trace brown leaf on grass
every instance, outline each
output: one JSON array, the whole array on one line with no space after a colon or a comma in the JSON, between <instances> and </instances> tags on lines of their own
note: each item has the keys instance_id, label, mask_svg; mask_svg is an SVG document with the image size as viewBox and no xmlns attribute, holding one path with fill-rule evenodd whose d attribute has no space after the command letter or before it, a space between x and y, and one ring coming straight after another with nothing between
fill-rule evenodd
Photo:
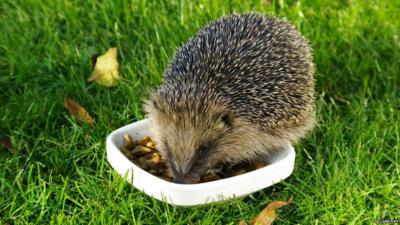
<instances>
[{"instance_id":1,"label":"brown leaf on grass","mask_svg":"<svg viewBox=\"0 0 400 225\"><path fill-rule=\"evenodd\" d=\"M13 148L11 138L8 136L4 136L6 137L2 137L0 140L0 146L1 146L6 149L13 153L15 153L15 149Z\"/></svg>"},{"instance_id":2,"label":"brown leaf on grass","mask_svg":"<svg viewBox=\"0 0 400 225\"><path fill-rule=\"evenodd\" d=\"M267 5L271 5L272 1L273 0L264 0L263 3Z\"/></svg>"},{"instance_id":3,"label":"brown leaf on grass","mask_svg":"<svg viewBox=\"0 0 400 225\"><path fill-rule=\"evenodd\" d=\"M291 203L292 202L292 198L291 198L287 201L276 201L272 202L265 208L262 211L258 216L254 218L251 224L252 225L270 225L275 220L276 216L276 209L280 208Z\"/></svg>"},{"instance_id":4,"label":"brown leaf on grass","mask_svg":"<svg viewBox=\"0 0 400 225\"><path fill-rule=\"evenodd\" d=\"M291 198L287 201L276 201L272 202L263 209L259 215L252 220L251 225L271 225L276 218L276 209L280 208L291 203L292 202L292 198ZM239 225L246 225L246 224L242 219L239 223Z\"/></svg>"},{"instance_id":5,"label":"brown leaf on grass","mask_svg":"<svg viewBox=\"0 0 400 225\"><path fill-rule=\"evenodd\" d=\"M96 63L95 64L94 70L90 77L88 79L89 82L95 82L102 86L109 87L116 86L119 80L120 80L119 71L119 64L117 60L117 48L110 48L105 54L97 57L96 56L92 58L92 61Z\"/></svg>"},{"instance_id":6,"label":"brown leaf on grass","mask_svg":"<svg viewBox=\"0 0 400 225\"><path fill-rule=\"evenodd\" d=\"M240 220L239 225L247 225L247 224L244 220Z\"/></svg>"},{"instance_id":7,"label":"brown leaf on grass","mask_svg":"<svg viewBox=\"0 0 400 225\"><path fill-rule=\"evenodd\" d=\"M93 119L85 109L77 103L67 98L64 102L64 106L75 119L80 122L85 122L91 124L93 123Z\"/></svg>"}]
</instances>

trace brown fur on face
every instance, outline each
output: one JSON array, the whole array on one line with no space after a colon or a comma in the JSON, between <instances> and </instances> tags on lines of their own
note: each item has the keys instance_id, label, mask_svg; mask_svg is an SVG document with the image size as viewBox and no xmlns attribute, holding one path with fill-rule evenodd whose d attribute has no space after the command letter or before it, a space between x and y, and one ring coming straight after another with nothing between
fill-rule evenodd
<instances>
[{"instance_id":1,"label":"brown fur on face","mask_svg":"<svg viewBox=\"0 0 400 225\"><path fill-rule=\"evenodd\" d=\"M285 145L296 142L300 137L304 136L307 131L311 129L314 122L313 114L309 114L310 116L304 124L284 130L275 129L273 133L265 133L255 126L230 112L224 106L215 104L199 105L195 104L191 101L184 102L178 107L172 108L158 93L153 93L150 99L145 102L145 110L148 117L151 118L151 126L156 143L162 157L169 167L170 173L176 180L180 180L188 183L192 180L196 180L206 174L219 169L219 166L223 163L228 163L235 164L247 160L263 157Z\"/></svg>"},{"instance_id":2,"label":"brown fur on face","mask_svg":"<svg viewBox=\"0 0 400 225\"><path fill-rule=\"evenodd\" d=\"M219 152L220 147L224 142L222 140L230 133L233 128L233 116L223 107L219 105L214 105L201 106L191 101L185 101L180 104L173 107L157 93L153 93L151 99L146 101L145 108L146 113L151 120L154 139L163 158L169 167L171 175L176 178L197 178L213 169L220 161L222 161L218 158L227 154L223 152Z\"/></svg>"}]
</instances>

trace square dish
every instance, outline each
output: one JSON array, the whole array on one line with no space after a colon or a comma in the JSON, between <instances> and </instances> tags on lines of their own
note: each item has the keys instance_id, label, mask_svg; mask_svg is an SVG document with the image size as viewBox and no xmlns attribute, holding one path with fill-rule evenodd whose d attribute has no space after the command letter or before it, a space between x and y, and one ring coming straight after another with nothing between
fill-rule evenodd
<instances>
[{"instance_id":1,"label":"square dish","mask_svg":"<svg viewBox=\"0 0 400 225\"><path fill-rule=\"evenodd\" d=\"M107 138L106 144L107 152L107 158L111 166L122 176L126 176L127 181L136 188L150 196L173 205L184 206L190 206L201 205L213 202L225 201L231 198L245 196L275 184L290 176L294 168L295 154L294 148L290 145L286 146L280 151L265 159L268 165L262 168L240 175L210 182L195 184L179 184L167 181L157 177L140 168L129 160L120 150L123 143L123 135L128 134L135 140L139 139L145 136L151 136L149 119L145 119L122 127L112 132Z\"/></svg>"}]
</instances>

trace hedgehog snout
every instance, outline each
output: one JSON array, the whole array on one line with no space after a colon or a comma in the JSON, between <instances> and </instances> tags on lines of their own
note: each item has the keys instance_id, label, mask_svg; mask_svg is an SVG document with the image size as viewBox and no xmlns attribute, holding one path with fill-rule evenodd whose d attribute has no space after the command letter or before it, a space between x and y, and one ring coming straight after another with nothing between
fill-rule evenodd
<instances>
[{"instance_id":1,"label":"hedgehog snout","mask_svg":"<svg viewBox=\"0 0 400 225\"><path fill-rule=\"evenodd\" d=\"M184 184L197 183L200 179L200 175L196 173L192 173L190 172L183 174L185 173L176 173L176 171L171 174L173 174L174 182L177 183Z\"/></svg>"},{"instance_id":2,"label":"hedgehog snout","mask_svg":"<svg viewBox=\"0 0 400 225\"><path fill-rule=\"evenodd\" d=\"M206 165L197 163L194 163L190 165L180 165L175 162L170 162L168 163L170 171L170 175L172 175L174 182L184 184L194 183L198 183L199 182L201 177L206 174L209 170L209 169Z\"/></svg>"},{"instance_id":3,"label":"hedgehog snout","mask_svg":"<svg viewBox=\"0 0 400 225\"><path fill-rule=\"evenodd\" d=\"M203 163L196 162L198 163L195 163L186 170L186 172L179 171L175 168L174 167L170 167L172 177L173 177L175 183L186 184L197 183L202 179L200 178L208 174L213 174L221 170L221 166L220 165L216 166L213 166L207 163L203 164Z\"/></svg>"},{"instance_id":4,"label":"hedgehog snout","mask_svg":"<svg viewBox=\"0 0 400 225\"><path fill-rule=\"evenodd\" d=\"M174 180L175 183L184 184L189 184L193 183L193 179L188 177L176 177Z\"/></svg>"}]
</instances>

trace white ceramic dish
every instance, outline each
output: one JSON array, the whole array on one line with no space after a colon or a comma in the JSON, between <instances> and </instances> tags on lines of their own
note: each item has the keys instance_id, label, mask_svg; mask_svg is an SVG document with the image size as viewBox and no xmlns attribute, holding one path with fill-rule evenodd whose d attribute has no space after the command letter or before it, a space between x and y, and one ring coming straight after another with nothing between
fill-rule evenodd
<instances>
[{"instance_id":1,"label":"white ceramic dish","mask_svg":"<svg viewBox=\"0 0 400 225\"><path fill-rule=\"evenodd\" d=\"M129 134L135 140L147 136L151 136L149 119L145 119L120 128L111 133L107 138L106 146L107 148L107 158L112 167L122 176L126 176L127 181L135 187L150 196L173 205L186 206L190 206L199 205L226 200L235 197L239 197L247 195L277 183L286 178L292 173L295 159L295 152L293 147L289 145L282 151L265 160L270 164L265 167L240 175L233 177L205 183L195 184L178 184L166 181L155 176L145 171L134 164L119 150L122 145L124 134Z\"/></svg>"}]
</instances>

